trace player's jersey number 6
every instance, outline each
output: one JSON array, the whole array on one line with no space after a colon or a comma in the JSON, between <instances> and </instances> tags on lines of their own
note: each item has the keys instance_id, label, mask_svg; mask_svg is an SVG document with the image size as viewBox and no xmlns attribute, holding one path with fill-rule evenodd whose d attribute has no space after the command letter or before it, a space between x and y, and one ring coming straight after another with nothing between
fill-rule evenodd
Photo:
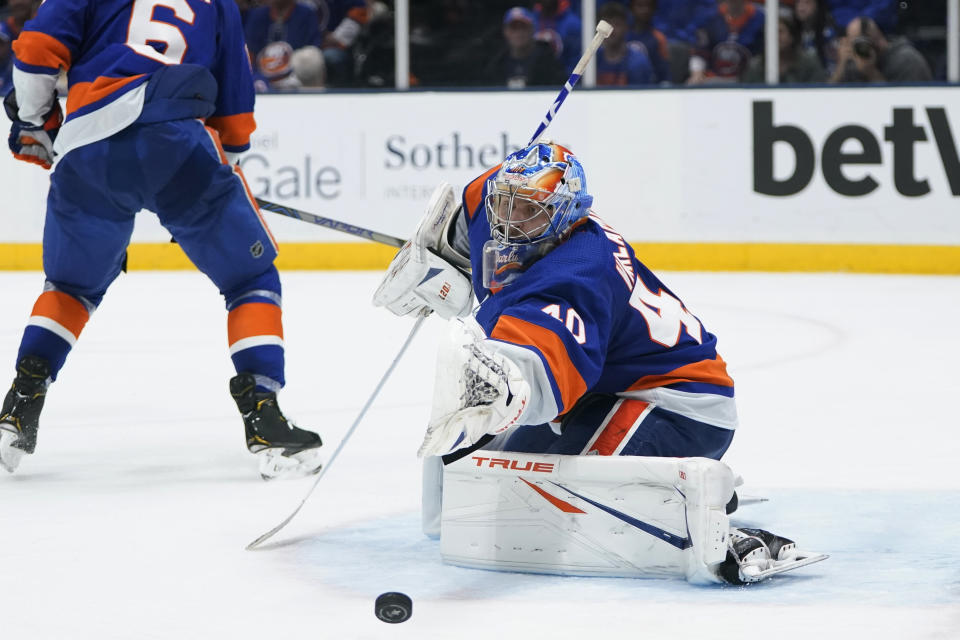
<instances>
[{"instance_id":1,"label":"player's jersey number 6","mask_svg":"<svg viewBox=\"0 0 960 640\"><path fill-rule=\"evenodd\" d=\"M154 19L154 10L160 5L172 10L176 18L188 24L194 24L195 13L186 0L136 0L132 6L127 40L125 44L139 54L167 65L181 63L189 45L180 29L173 24ZM162 53L152 46L151 42L167 45ZM208 4L210 0L202 0Z\"/></svg>"}]
</instances>

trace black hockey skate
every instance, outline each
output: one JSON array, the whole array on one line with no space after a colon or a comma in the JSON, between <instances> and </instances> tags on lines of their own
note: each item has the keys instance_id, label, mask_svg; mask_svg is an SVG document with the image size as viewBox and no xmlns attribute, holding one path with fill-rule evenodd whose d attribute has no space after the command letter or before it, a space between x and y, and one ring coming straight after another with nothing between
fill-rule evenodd
<instances>
[{"instance_id":1,"label":"black hockey skate","mask_svg":"<svg viewBox=\"0 0 960 640\"><path fill-rule=\"evenodd\" d=\"M14 472L24 454L32 454L35 450L39 425L39 417L44 403L50 370L49 364L45 359L34 356L24 356L17 365L17 375L0 408L0 465L10 472Z\"/></svg>"},{"instance_id":2,"label":"black hockey skate","mask_svg":"<svg viewBox=\"0 0 960 640\"><path fill-rule=\"evenodd\" d=\"M773 575L827 559L827 555L800 551L792 540L761 529L749 528L731 528L729 544L726 558L719 568L719 577L731 584L740 585L760 581Z\"/></svg>"},{"instance_id":3,"label":"black hockey skate","mask_svg":"<svg viewBox=\"0 0 960 640\"><path fill-rule=\"evenodd\" d=\"M278 405L275 392L257 391L254 375L242 373L230 379L230 391L243 417L248 451L260 456L260 471L263 478L268 480L280 477L300 477L318 472L321 467L318 449L323 444L318 434L298 427L285 418Z\"/></svg>"}]
</instances>

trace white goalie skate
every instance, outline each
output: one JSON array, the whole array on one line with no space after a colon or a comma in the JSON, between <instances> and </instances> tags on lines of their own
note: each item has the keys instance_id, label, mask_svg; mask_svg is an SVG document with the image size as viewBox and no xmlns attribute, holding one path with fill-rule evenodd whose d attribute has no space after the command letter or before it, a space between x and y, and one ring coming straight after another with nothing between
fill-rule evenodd
<instances>
[{"instance_id":1,"label":"white goalie skate","mask_svg":"<svg viewBox=\"0 0 960 640\"><path fill-rule=\"evenodd\" d=\"M295 453L284 455L284 450L280 448L269 448L262 450L256 454L259 459L259 468L261 476L264 480L287 479L294 479L313 475L319 472L323 465L319 449L308 449Z\"/></svg>"},{"instance_id":2,"label":"white goalie skate","mask_svg":"<svg viewBox=\"0 0 960 640\"><path fill-rule=\"evenodd\" d=\"M728 583L740 585L762 581L774 575L789 571L827 559L829 555L799 550L793 541L761 529L749 528L732 528L729 536L727 558L719 568L719 575Z\"/></svg>"}]
</instances>

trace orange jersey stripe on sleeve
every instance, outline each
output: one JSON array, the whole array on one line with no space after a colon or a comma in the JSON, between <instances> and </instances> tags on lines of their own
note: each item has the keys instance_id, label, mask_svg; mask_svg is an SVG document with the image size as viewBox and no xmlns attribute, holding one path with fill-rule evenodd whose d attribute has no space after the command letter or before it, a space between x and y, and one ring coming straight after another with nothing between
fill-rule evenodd
<instances>
[{"instance_id":1,"label":"orange jersey stripe on sleeve","mask_svg":"<svg viewBox=\"0 0 960 640\"><path fill-rule=\"evenodd\" d=\"M216 130L219 134L221 143L229 147L242 147L249 144L250 136L257 127L252 113L242 113L228 116L214 116L206 119L206 125Z\"/></svg>"},{"instance_id":2,"label":"orange jersey stripe on sleeve","mask_svg":"<svg viewBox=\"0 0 960 640\"><path fill-rule=\"evenodd\" d=\"M39 296L33 308L31 315L47 318L54 321L72 333L75 337L79 337L90 316L86 307L77 299L65 293L58 291L46 291Z\"/></svg>"},{"instance_id":3,"label":"orange jersey stripe on sleeve","mask_svg":"<svg viewBox=\"0 0 960 640\"><path fill-rule=\"evenodd\" d=\"M468 219L472 219L473 214L480 202L482 194L483 188L486 182L495 172L499 170L501 165L497 165L489 170L469 184L466 188L464 198Z\"/></svg>"},{"instance_id":4,"label":"orange jersey stripe on sleeve","mask_svg":"<svg viewBox=\"0 0 960 640\"><path fill-rule=\"evenodd\" d=\"M282 316L282 311L280 307L269 303L252 302L239 305L228 313L228 341L231 346L240 340L257 336L271 335L283 339Z\"/></svg>"},{"instance_id":5,"label":"orange jersey stripe on sleeve","mask_svg":"<svg viewBox=\"0 0 960 640\"><path fill-rule=\"evenodd\" d=\"M67 99L67 112L71 113L83 107L106 97L128 84L145 75L139 74L134 76L115 78L101 76L92 82L76 82L70 88Z\"/></svg>"},{"instance_id":6,"label":"orange jersey stripe on sleeve","mask_svg":"<svg viewBox=\"0 0 960 640\"><path fill-rule=\"evenodd\" d=\"M718 354L715 359L705 360L680 367L664 374L645 376L641 378L629 387L628 391L647 389L664 386L681 382L688 382L703 383L727 387L733 387L734 383L727 373L725 361Z\"/></svg>"},{"instance_id":7,"label":"orange jersey stripe on sleeve","mask_svg":"<svg viewBox=\"0 0 960 640\"><path fill-rule=\"evenodd\" d=\"M45 33L27 30L21 33L13 43L13 50L18 60L27 65L59 69L69 69L72 61L72 56L67 46L55 38Z\"/></svg>"},{"instance_id":8,"label":"orange jersey stripe on sleeve","mask_svg":"<svg viewBox=\"0 0 960 640\"><path fill-rule=\"evenodd\" d=\"M562 339L555 333L540 326L515 317L501 316L489 337L520 346L531 346L537 349L546 360L561 395L560 414L570 408L586 391L586 384L570 358Z\"/></svg>"}]
</instances>

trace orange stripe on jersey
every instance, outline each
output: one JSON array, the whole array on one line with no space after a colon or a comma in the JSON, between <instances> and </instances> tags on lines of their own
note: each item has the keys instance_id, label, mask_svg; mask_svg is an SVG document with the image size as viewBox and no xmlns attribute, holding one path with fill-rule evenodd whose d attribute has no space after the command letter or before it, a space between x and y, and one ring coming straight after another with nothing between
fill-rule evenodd
<instances>
[{"instance_id":1,"label":"orange stripe on jersey","mask_svg":"<svg viewBox=\"0 0 960 640\"><path fill-rule=\"evenodd\" d=\"M501 316L490 335L491 338L522 346L531 346L539 350L544 357L560 391L562 407L560 407L560 413L571 407L586 392L586 384L571 360L564 344L557 334L540 326L512 316Z\"/></svg>"},{"instance_id":2,"label":"orange stripe on jersey","mask_svg":"<svg viewBox=\"0 0 960 640\"><path fill-rule=\"evenodd\" d=\"M256 336L271 335L283 338L282 311L280 307L269 303L252 302L241 304L228 313L228 341L231 346L240 340Z\"/></svg>"},{"instance_id":3,"label":"orange stripe on jersey","mask_svg":"<svg viewBox=\"0 0 960 640\"><path fill-rule=\"evenodd\" d=\"M613 455L631 429L650 404L645 402L626 399L617 402L613 413L606 426L589 449L588 453L596 452L600 455Z\"/></svg>"},{"instance_id":4,"label":"orange stripe on jersey","mask_svg":"<svg viewBox=\"0 0 960 640\"><path fill-rule=\"evenodd\" d=\"M726 371L726 364L718 354L715 359L705 360L680 367L665 374L646 376L642 377L629 387L628 391L640 390L664 386L681 382L688 382L703 383L727 387L733 387L734 383Z\"/></svg>"},{"instance_id":5,"label":"orange stripe on jersey","mask_svg":"<svg viewBox=\"0 0 960 640\"><path fill-rule=\"evenodd\" d=\"M206 119L206 125L217 130L223 144L232 147L241 147L247 145L250 140L250 136L257 127L252 113L242 113L228 116L214 116Z\"/></svg>"},{"instance_id":6,"label":"orange stripe on jersey","mask_svg":"<svg viewBox=\"0 0 960 640\"><path fill-rule=\"evenodd\" d=\"M31 315L44 317L56 322L65 328L78 338L90 316L86 307L78 300L68 294L58 291L46 291L39 296L33 308Z\"/></svg>"},{"instance_id":7,"label":"orange stripe on jersey","mask_svg":"<svg viewBox=\"0 0 960 640\"><path fill-rule=\"evenodd\" d=\"M23 63L33 66L45 67L53 69L69 69L72 61L70 51L66 45L50 35L36 31L23 31L13 43L12 48L17 58Z\"/></svg>"},{"instance_id":8,"label":"orange stripe on jersey","mask_svg":"<svg viewBox=\"0 0 960 640\"><path fill-rule=\"evenodd\" d=\"M210 126L205 125L205 129L213 142L218 154L220 160L222 164L229 164L228 159L223 148L218 131Z\"/></svg>"},{"instance_id":9,"label":"orange stripe on jersey","mask_svg":"<svg viewBox=\"0 0 960 640\"><path fill-rule=\"evenodd\" d=\"M564 513L585 513L584 511L567 502L548 493L539 487L533 484L521 477L520 479L548 501Z\"/></svg>"},{"instance_id":10,"label":"orange stripe on jersey","mask_svg":"<svg viewBox=\"0 0 960 640\"><path fill-rule=\"evenodd\" d=\"M500 169L501 165L497 165L489 170L469 184L466 188L464 198L468 219L472 219L474 212L480 203L483 189L486 182L494 173Z\"/></svg>"},{"instance_id":11,"label":"orange stripe on jersey","mask_svg":"<svg viewBox=\"0 0 960 640\"><path fill-rule=\"evenodd\" d=\"M258 204L247 183L244 175L239 165L230 165L231 169L240 180L250 205L260 222L271 242L273 248L275 252L279 253L279 246L262 214ZM229 165L228 159L221 143L219 134L217 130L209 126L204 127L213 142L222 164Z\"/></svg>"},{"instance_id":12,"label":"orange stripe on jersey","mask_svg":"<svg viewBox=\"0 0 960 640\"><path fill-rule=\"evenodd\" d=\"M143 77L144 73L133 76L120 78L98 77L94 82L77 82L70 87L67 99L67 112L71 113L83 107L106 97L139 78Z\"/></svg>"}]
</instances>

